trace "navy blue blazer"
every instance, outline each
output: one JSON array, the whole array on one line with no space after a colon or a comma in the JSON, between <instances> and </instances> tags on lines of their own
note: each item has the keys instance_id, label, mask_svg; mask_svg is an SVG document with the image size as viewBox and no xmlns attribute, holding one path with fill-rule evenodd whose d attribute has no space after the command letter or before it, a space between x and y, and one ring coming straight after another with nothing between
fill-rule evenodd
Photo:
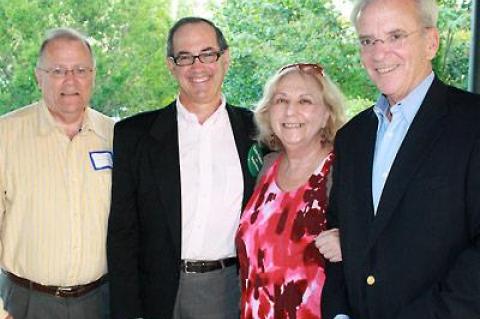
<instances>
[{"instance_id":1,"label":"navy blue blazer","mask_svg":"<svg viewBox=\"0 0 480 319\"><path fill-rule=\"evenodd\" d=\"M119 122L115 125L113 149L114 155L114 166L112 174L112 199L107 238L107 253L110 283L111 314L114 319L134 318L141 317L147 319L171 318L173 311L179 280L179 269L181 254L181 191L176 108L174 102L165 108L140 114ZM243 206L253 191L254 181L247 168L247 153L253 142L254 126L250 110L226 105L242 169L244 182Z\"/></svg>"},{"instance_id":2,"label":"navy blue blazer","mask_svg":"<svg viewBox=\"0 0 480 319\"><path fill-rule=\"evenodd\" d=\"M371 107L354 118L338 132L335 145L336 159L334 166L331 199L327 217L331 227L340 227L343 263L327 264L327 276L322 299L323 319L331 319L339 313L350 315L352 319L467 319L480 318L480 97L446 85L435 78L397 154L386 182L375 217L372 202L372 167L378 120Z\"/></svg>"}]
</instances>

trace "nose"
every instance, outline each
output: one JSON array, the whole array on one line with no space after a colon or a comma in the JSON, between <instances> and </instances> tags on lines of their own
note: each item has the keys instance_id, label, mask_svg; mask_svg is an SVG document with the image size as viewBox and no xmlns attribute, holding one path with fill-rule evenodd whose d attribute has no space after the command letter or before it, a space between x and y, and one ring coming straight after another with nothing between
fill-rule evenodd
<instances>
[{"instance_id":1,"label":"nose","mask_svg":"<svg viewBox=\"0 0 480 319\"><path fill-rule=\"evenodd\" d=\"M286 115L292 115L294 112L294 107L295 109L294 103L290 101L290 102L287 103L285 110Z\"/></svg>"},{"instance_id":2,"label":"nose","mask_svg":"<svg viewBox=\"0 0 480 319\"><path fill-rule=\"evenodd\" d=\"M74 69L67 69L66 71L65 69L64 79L67 80L73 80L75 77Z\"/></svg>"},{"instance_id":3,"label":"nose","mask_svg":"<svg viewBox=\"0 0 480 319\"><path fill-rule=\"evenodd\" d=\"M389 50L389 47L387 43L380 39L376 39L374 43L372 47L371 46L371 51L370 55L376 60L381 60Z\"/></svg>"},{"instance_id":4,"label":"nose","mask_svg":"<svg viewBox=\"0 0 480 319\"><path fill-rule=\"evenodd\" d=\"M199 56L195 56L194 55L193 60L192 66L198 65L202 65L203 64L200 60Z\"/></svg>"}]
</instances>

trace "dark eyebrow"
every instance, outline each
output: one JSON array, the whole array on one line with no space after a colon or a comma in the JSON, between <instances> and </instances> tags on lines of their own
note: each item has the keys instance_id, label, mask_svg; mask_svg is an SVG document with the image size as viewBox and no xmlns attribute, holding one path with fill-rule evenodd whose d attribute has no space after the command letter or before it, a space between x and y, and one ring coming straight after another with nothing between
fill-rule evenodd
<instances>
[{"instance_id":1,"label":"dark eyebrow","mask_svg":"<svg viewBox=\"0 0 480 319\"><path fill-rule=\"evenodd\" d=\"M180 51L175 55L195 55L192 52L186 51ZM217 51L217 49L212 47L208 47L206 48L201 50L200 52L206 52L213 51Z\"/></svg>"},{"instance_id":2,"label":"dark eyebrow","mask_svg":"<svg viewBox=\"0 0 480 319\"><path fill-rule=\"evenodd\" d=\"M200 52L215 51L220 50L212 47L209 47L204 49Z\"/></svg>"},{"instance_id":3,"label":"dark eyebrow","mask_svg":"<svg viewBox=\"0 0 480 319\"><path fill-rule=\"evenodd\" d=\"M175 54L177 55L192 55L192 53L187 51L180 51Z\"/></svg>"}]
</instances>

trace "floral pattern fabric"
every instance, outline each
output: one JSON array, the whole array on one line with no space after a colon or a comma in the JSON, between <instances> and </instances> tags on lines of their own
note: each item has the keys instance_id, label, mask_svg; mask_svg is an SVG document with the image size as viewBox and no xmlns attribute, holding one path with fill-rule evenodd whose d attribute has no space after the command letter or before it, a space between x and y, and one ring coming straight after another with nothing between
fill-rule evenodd
<instances>
[{"instance_id":1,"label":"floral pattern fabric","mask_svg":"<svg viewBox=\"0 0 480 319\"><path fill-rule=\"evenodd\" d=\"M277 159L261 179L242 215L236 239L240 268L241 290L241 319L321 319L320 305L321 293L325 279L324 267L325 262L315 245L315 239L326 227L325 212L328 200L327 191L327 180L334 156L331 152L305 184L292 191L282 191L276 184L278 166L281 159Z\"/></svg>"}]
</instances>

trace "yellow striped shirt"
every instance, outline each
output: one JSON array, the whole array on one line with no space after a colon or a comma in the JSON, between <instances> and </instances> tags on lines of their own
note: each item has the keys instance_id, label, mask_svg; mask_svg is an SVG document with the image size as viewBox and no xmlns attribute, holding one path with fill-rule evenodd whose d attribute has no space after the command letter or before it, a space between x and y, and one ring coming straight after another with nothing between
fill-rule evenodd
<instances>
[{"instance_id":1,"label":"yellow striped shirt","mask_svg":"<svg viewBox=\"0 0 480 319\"><path fill-rule=\"evenodd\" d=\"M2 196L0 203L0 260L2 268L19 276L44 285L69 286L90 283L106 273L106 236L111 186L111 168L104 168L110 165L114 121L91 108L87 107L81 131L71 140L55 123L44 102L40 101L12 112L0 118L0 192Z\"/></svg>"}]
</instances>

